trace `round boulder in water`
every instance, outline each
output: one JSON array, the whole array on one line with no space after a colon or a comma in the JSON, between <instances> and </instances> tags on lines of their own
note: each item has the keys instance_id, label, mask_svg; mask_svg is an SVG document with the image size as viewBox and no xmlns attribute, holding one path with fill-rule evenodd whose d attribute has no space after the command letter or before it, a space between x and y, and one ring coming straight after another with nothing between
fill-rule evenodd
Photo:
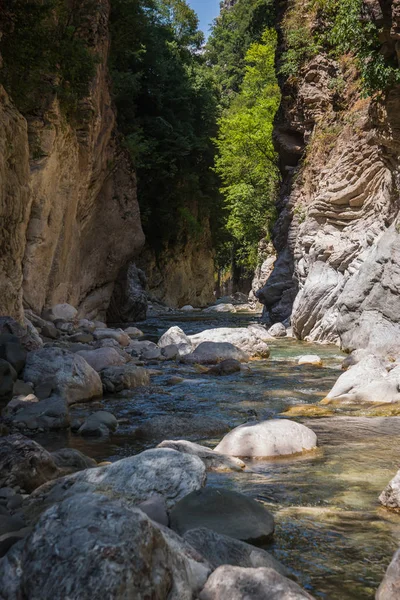
<instances>
[{"instance_id":1,"label":"round boulder in water","mask_svg":"<svg viewBox=\"0 0 400 600\"><path fill-rule=\"evenodd\" d=\"M176 504L170 514L171 528L181 535L194 528L205 527L223 535L249 542L264 542L271 538L274 530L274 517L262 504L243 494L222 488L206 488L197 490L184 497L181 501Z\"/></svg>"},{"instance_id":2,"label":"round boulder in water","mask_svg":"<svg viewBox=\"0 0 400 600\"><path fill-rule=\"evenodd\" d=\"M294 421L283 419L277 419L260 422L249 422L237 427L227 434L217 446L215 450L220 453L238 457L265 458L296 454L315 449L317 445L317 436L311 429Z\"/></svg>"}]
</instances>

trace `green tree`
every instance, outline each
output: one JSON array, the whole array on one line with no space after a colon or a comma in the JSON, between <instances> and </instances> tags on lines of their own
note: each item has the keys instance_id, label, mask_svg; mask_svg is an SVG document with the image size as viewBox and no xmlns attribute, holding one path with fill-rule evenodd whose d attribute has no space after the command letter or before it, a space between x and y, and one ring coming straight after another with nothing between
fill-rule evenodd
<instances>
[{"instance_id":1,"label":"green tree","mask_svg":"<svg viewBox=\"0 0 400 600\"><path fill-rule=\"evenodd\" d=\"M222 189L228 214L227 227L235 241L238 262L251 270L256 266L258 244L261 238L268 237L268 232L275 215L276 190L279 177L277 158L272 139L274 118L280 103L280 92L275 73L275 55L277 43L277 35L274 30L266 29L263 34L260 42L250 46L245 58L246 67L243 82L239 93L219 120L219 132L216 142L218 153L215 163L215 169L222 179L223 185Z\"/></svg>"}]
</instances>

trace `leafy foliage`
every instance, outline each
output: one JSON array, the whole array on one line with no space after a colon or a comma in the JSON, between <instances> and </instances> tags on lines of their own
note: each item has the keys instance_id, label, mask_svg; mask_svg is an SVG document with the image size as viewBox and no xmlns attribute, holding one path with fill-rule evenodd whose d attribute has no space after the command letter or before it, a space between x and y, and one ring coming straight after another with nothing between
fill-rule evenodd
<instances>
[{"instance_id":1,"label":"leafy foliage","mask_svg":"<svg viewBox=\"0 0 400 600\"><path fill-rule=\"evenodd\" d=\"M245 57L246 68L242 85L239 93L219 120L219 134L216 142L219 153L216 159L216 170L225 185L222 189L228 211L227 227L236 242L238 250L238 262L250 270L256 266L258 243L262 237L268 237L268 230L275 216L276 187L279 177L277 158L272 139L274 117L280 103L280 93L275 72L275 54L277 42L277 35L275 31L267 29L263 34L260 42L251 45Z\"/></svg>"},{"instance_id":2,"label":"leafy foliage","mask_svg":"<svg viewBox=\"0 0 400 600\"><path fill-rule=\"evenodd\" d=\"M3 60L3 67L0 71L0 81L10 93L20 110L25 114L38 112L50 97L58 95L63 109L70 117L76 110L79 102L88 92L90 81L95 71L96 59L87 42L80 34L78 29L80 13L90 14L94 9L93 1L67 3L63 0L44 0L40 2L32 0L3 0L0 7L0 17L2 34L0 50Z\"/></svg>"},{"instance_id":3,"label":"leafy foliage","mask_svg":"<svg viewBox=\"0 0 400 600\"><path fill-rule=\"evenodd\" d=\"M211 141L216 132L216 92L212 74L207 71L200 50L203 37L199 31L197 17L184 0L114 0L112 5L111 24L112 39L111 65L120 129L136 166L138 175L138 194L145 232L153 247L160 250L167 244L182 241L188 236L198 235L201 231L201 225L218 202L216 178L211 169L214 151Z\"/></svg>"}]
</instances>

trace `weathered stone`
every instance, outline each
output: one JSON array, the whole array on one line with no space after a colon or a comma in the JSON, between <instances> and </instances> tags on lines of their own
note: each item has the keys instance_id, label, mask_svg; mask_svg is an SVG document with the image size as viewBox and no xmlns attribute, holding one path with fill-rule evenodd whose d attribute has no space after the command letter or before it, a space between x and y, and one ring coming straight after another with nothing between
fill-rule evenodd
<instances>
[{"instance_id":1,"label":"weathered stone","mask_svg":"<svg viewBox=\"0 0 400 600\"><path fill-rule=\"evenodd\" d=\"M21 380L17 380L14 384L13 389L13 396L27 396L31 394L33 394L33 386L29 383L27 383Z\"/></svg>"},{"instance_id":2,"label":"weathered stone","mask_svg":"<svg viewBox=\"0 0 400 600\"><path fill-rule=\"evenodd\" d=\"M225 342L201 342L193 352L182 357L182 361L189 364L216 364L229 359L245 362L249 360L249 356L244 352L232 344Z\"/></svg>"},{"instance_id":3,"label":"weathered stone","mask_svg":"<svg viewBox=\"0 0 400 600\"><path fill-rule=\"evenodd\" d=\"M179 348L174 344L173 344L163 347L161 352L163 357L168 360L173 360L180 356L179 352Z\"/></svg>"},{"instance_id":4,"label":"weathered stone","mask_svg":"<svg viewBox=\"0 0 400 600\"><path fill-rule=\"evenodd\" d=\"M271 336L275 338L279 338L286 337L287 333L286 332L286 327L281 323L276 323L270 327L268 331L268 332Z\"/></svg>"},{"instance_id":5,"label":"weathered stone","mask_svg":"<svg viewBox=\"0 0 400 600\"><path fill-rule=\"evenodd\" d=\"M29 353L23 375L25 381L29 381L36 385L51 377L56 384L58 393L67 399L69 404L72 404L84 400L88 400L102 395L102 387L100 378L97 372L80 356L63 349L55 347L50 347Z\"/></svg>"},{"instance_id":6,"label":"weathered stone","mask_svg":"<svg viewBox=\"0 0 400 600\"><path fill-rule=\"evenodd\" d=\"M315 449L317 445L317 437L313 431L303 425L296 422L283 419L277 419L260 422L252 422L246 423L237 427L227 434L217 446L215 450L223 454L239 457L251 457L255 458L283 456L295 454Z\"/></svg>"},{"instance_id":7,"label":"weathered stone","mask_svg":"<svg viewBox=\"0 0 400 600\"><path fill-rule=\"evenodd\" d=\"M383 580L375 596L375 600L397 600L400 596L400 548L394 555L392 560L386 572Z\"/></svg>"},{"instance_id":8,"label":"weathered stone","mask_svg":"<svg viewBox=\"0 0 400 600\"><path fill-rule=\"evenodd\" d=\"M54 395L40 401L33 395L24 398L12 400L7 406L5 410L5 415L11 419L13 426L21 430L57 430L69 428L70 423L70 419L68 403L66 398Z\"/></svg>"},{"instance_id":9,"label":"weathered stone","mask_svg":"<svg viewBox=\"0 0 400 600\"><path fill-rule=\"evenodd\" d=\"M159 496L152 496L147 500L139 504L138 507L141 510L151 519L156 522L166 527L170 526L169 525L169 518L167 510L166 504L163 498Z\"/></svg>"},{"instance_id":10,"label":"weathered stone","mask_svg":"<svg viewBox=\"0 0 400 600\"><path fill-rule=\"evenodd\" d=\"M380 502L385 506L392 509L400 509L400 469L379 497Z\"/></svg>"},{"instance_id":11,"label":"weathered stone","mask_svg":"<svg viewBox=\"0 0 400 600\"><path fill-rule=\"evenodd\" d=\"M269 541L274 531L274 518L264 506L251 498L240 493L222 488L204 488L191 493L177 503L170 513L171 528L181 535L190 530L201 527L205 527L221 534L252 543Z\"/></svg>"},{"instance_id":12,"label":"weathered stone","mask_svg":"<svg viewBox=\"0 0 400 600\"><path fill-rule=\"evenodd\" d=\"M46 507L67 497L80 493L93 492L106 494L110 498L122 499L126 503L133 506L145 501L155 495L162 497L170 510L178 501L191 492L201 488L206 482L206 472L204 464L198 457L180 453L170 449L157 448L145 451L137 455L120 460L107 466L88 469L65 477L43 487L32 496L33 508L41 512Z\"/></svg>"},{"instance_id":13,"label":"weathered stone","mask_svg":"<svg viewBox=\"0 0 400 600\"><path fill-rule=\"evenodd\" d=\"M323 363L321 358L317 355L306 355L299 357L298 362L299 365L308 365L313 366L322 367Z\"/></svg>"},{"instance_id":14,"label":"weathered stone","mask_svg":"<svg viewBox=\"0 0 400 600\"><path fill-rule=\"evenodd\" d=\"M265 341L265 336L258 328L252 327L247 328L220 328L205 330L198 334L190 336L190 340L195 347L199 346L203 342L209 342L228 343L233 345L251 357L269 358L270 353L269 348Z\"/></svg>"},{"instance_id":15,"label":"weathered stone","mask_svg":"<svg viewBox=\"0 0 400 600\"><path fill-rule=\"evenodd\" d=\"M29 493L44 483L58 476L59 471L50 453L49 453L37 443L19 434L4 437L0 437L0 486L19 487Z\"/></svg>"},{"instance_id":16,"label":"weathered stone","mask_svg":"<svg viewBox=\"0 0 400 600\"><path fill-rule=\"evenodd\" d=\"M0 400L5 401L12 399L13 393L14 383L17 379L17 375L15 371L12 367L6 360L0 359Z\"/></svg>"},{"instance_id":17,"label":"weathered stone","mask_svg":"<svg viewBox=\"0 0 400 600\"><path fill-rule=\"evenodd\" d=\"M5 334L11 334L18 337L22 346L28 351L36 350L42 347L43 343L37 331L27 318L24 319L23 325L10 317L0 317L0 335Z\"/></svg>"},{"instance_id":18,"label":"weathered stone","mask_svg":"<svg viewBox=\"0 0 400 600\"><path fill-rule=\"evenodd\" d=\"M236 567L234 566L226 565L220 567L213 572L199 596L199 600L221 600L225 599L236 600L312 600L312 596L303 590L294 582L281 575L274 568L256 568L258 569Z\"/></svg>"},{"instance_id":19,"label":"weathered stone","mask_svg":"<svg viewBox=\"0 0 400 600\"><path fill-rule=\"evenodd\" d=\"M203 556L204 556L214 569L224 565L229 565L248 568L259 568L261 567L272 568L282 575L287 576L289 571L270 554L264 550L228 536L219 534L212 530L205 527L188 530L183 536L185 540Z\"/></svg>"},{"instance_id":20,"label":"weathered stone","mask_svg":"<svg viewBox=\"0 0 400 600\"><path fill-rule=\"evenodd\" d=\"M109 322L131 322L142 321L146 319L148 306L148 299L146 291L147 281L144 271L138 268L135 263L130 262L122 268L115 283L113 293L107 315Z\"/></svg>"},{"instance_id":21,"label":"weathered stone","mask_svg":"<svg viewBox=\"0 0 400 600\"><path fill-rule=\"evenodd\" d=\"M129 336L121 329L112 329L106 328L108 329L96 329L93 333L95 340L113 339L114 340L123 347L129 346L131 340Z\"/></svg>"},{"instance_id":22,"label":"weathered stone","mask_svg":"<svg viewBox=\"0 0 400 600\"><path fill-rule=\"evenodd\" d=\"M184 305L180 310L184 311L185 312L193 312L195 310L193 306L189 305Z\"/></svg>"},{"instance_id":23,"label":"weathered stone","mask_svg":"<svg viewBox=\"0 0 400 600\"><path fill-rule=\"evenodd\" d=\"M106 411L97 411L89 416L78 430L78 433L83 436L107 436L110 432L114 432L118 427L118 421L114 415Z\"/></svg>"},{"instance_id":24,"label":"weathered stone","mask_svg":"<svg viewBox=\"0 0 400 600\"><path fill-rule=\"evenodd\" d=\"M178 349L180 355L183 356L188 354L192 352L194 348L190 339L183 331L183 330L176 326L174 326L162 335L158 342L159 347L164 348L171 345L175 345Z\"/></svg>"},{"instance_id":25,"label":"weathered stone","mask_svg":"<svg viewBox=\"0 0 400 600\"><path fill-rule=\"evenodd\" d=\"M32 600L47 598L62 600L66 598L85 600L101 600L108 597L116 600L157 598L175 600L192 600L204 584L211 570L207 562L184 542L167 529L159 527L142 512L100 495L87 493L75 495L48 509L24 543L13 547L3 560L0 570L0 588L6 599L21 597L22 590L29 586L29 595ZM52 569L46 568L51 563Z\"/></svg>"},{"instance_id":26,"label":"weathered stone","mask_svg":"<svg viewBox=\"0 0 400 600\"><path fill-rule=\"evenodd\" d=\"M209 437L214 437L229 431L229 423L220 419L203 415L189 415L185 414L163 415L153 417L139 425L132 433L136 437L140 439L156 441L161 441L169 437L170 439L175 437L180 438L183 436L193 440L203 439Z\"/></svg>"},{"instance_id":27,"label":"weathered stone","mask_svg":"<svg viewBox=\"0 0 400 600\"><path fill-rule=\"evenodd\" d=\"M90 468L97 467L97 464L95 460L87 456L78 450L73 448L64 448L51 453L51 456L54 462L59 469L62 470L63 475Z\"/></svg>"},{"instance_id":28,"label":"weathered stone","mask_svg":"<svg viewBox=\"0 0 400 600\"><path fill-rule=\"evenodd\" d=\"M142 337L143 337L144 334L143 333L139 328L132 326L131 326L127 328L123 331L132 339L136 339Z\"/></svg>"},{"instance_id":29,"label":"weathered stone","mask_svg":"<svg viewBox=\"0 0 400 600\"><path fill-rule=\"evenodd\" d=\"M79 331L69 336L68 341L73 342L71 343L89 344L94 341L94 338L92 334L85 332Z\"/></svg>"},{"instance_id":30,"label":"weathered stone","mask_svg":"<svg viewBox=\"0 0 400 600\"><path fill-rule=\"evenodd\" d=\"M211 306L203 310L204 313L210 313L214 312L219 313L228 313L226 312L235 313L236 309L234 305L229 303L227 304L222 303L217 305Z\"/></svg>"},{"instance_id":31,"label":"weathered stone","mask_svg":"<svg viewBox=\"0 0 400 600\"><path fill-rule=\"evenodd\" d=\"M123 365L127 362L127 358L126 358L114 348L109 348L105 347L91 350L81 350L76 353L84 359L95 371L100 372L101 370L111 366L118 366Z\"/></svg>"},{"instance_id":32,"label":"weathered stone","mask_svg":"<svg viewBox=\"0 0 400 600\"><path fill-rule=\"evenodd\" d=\"M210 368L207 373L213 375L220 375L218 376L230 375L241 371L241 363L234 359L227 359L216 365Z\"/></svg>"},{"instance_id":33,"label":"weathered stone","mask_svg":"<svg viewBox=\"0 0 400 600\"><path fill-rule=\"evenodd\" d=\"M150 381L148 372L144 369L127 363L126 365L109 367L101 371L101 378L105 391L112 393L119 392L125 389L132 389L136 387L148 385Z\"/></svg>"},{"instance_id":34,"label":"weathered stone","mask_svg":"<svg viewBox=\"0 0 400 600\"><path fill-rule=\"evenodd\" d=\"M165 440L156 447L163 448L170 448L175 450L181 452L197 456L202 460L206 467L207 471L240 471L245 468L245 463L239 459L221 454L201 445L185 440Z\"/></svg>"},{"instance_id":35,"label":"weathered stone","mask_svg":"<svg viewBox=\"0 0 400 600\"><path fill-rule=\"evenodd\" d=\"M53 322L57 320L61 320L71 322L75 320L77 316L78 312L73 306L67 303L58 304L49 308L45 308L42 312L42 317L44 320Z\"/></svg>"}]
</instances>

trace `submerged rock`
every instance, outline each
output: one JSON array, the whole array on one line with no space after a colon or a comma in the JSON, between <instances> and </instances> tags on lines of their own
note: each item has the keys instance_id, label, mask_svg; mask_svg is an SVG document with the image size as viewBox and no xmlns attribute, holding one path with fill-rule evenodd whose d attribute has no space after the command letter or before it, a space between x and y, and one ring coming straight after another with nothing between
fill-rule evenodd
<instances>
[{"instance_id":1,"label":"submerged rock","mask_svg":"<svg viewBox=\"0 0 400 600\"><path fill-rule=\"evenodd\" d=\"M216 364L228 360L236 360L240 362L245 362L249 360L249 356L231 343L223 342L209 342L201 342L192 353L185 355L182 359L183 362L190 364Z\"/></svg>"},{"instance_id":2,"label":"submerged rock","mask_svg":"<svg viewBox=\"0 0 400 600\"><path fill-rule=\"evenodd\" d=\"M118 427L118 421L114 415L106 411L97 411L89 416L79 428L78 433L83 436L92 436L99 437L108 436L110 432L114 432Z\"/></svg>"},{"instance_id":3,"label":"submerged rock","mask_svg":"<svg viewBox=\"0 0 400 600\"><path fill-rule=\"evenodd\" d=\"M2 595L6 600L22 597L25 589L29 588L29 597L33 599L72 600L103 600L108 597L116 600L157 598L175 600L192 600L204 584L211 570L208 564L197 552L167 529L159 527L140 510L134 509L100 495L87 493L75 495L48 509L24 543L13 547L0 564L0 587Z\"/></svg>"},{"instance_id":4,"label":"submerged rock","mask_svg":"<svg viewBox=\"0 0 400 600\"><path fill-rule=\"evenodd\" d=\"M4 437L0 437L0 487L19 487L29 493L36 489L36 488L60 475L59 470L51 454L34 441L27 438L19 434L15 434Z\"/></svg>"},{"instance_id":5,"label":"submerged rock","mask_svg":"<svg viewBox=\"0 0 400 600\"><path fill-rule=\"evenodd\" d=\"M227 359L216 365L210 368L207 373L213 375L217 375L221 376L230 375L241 371L241 364L238 360L232 359Z\"/></svg>"},{"instance_id":6,"label":"submerged rock","mask_svg":"<svg viewBox=\"0 0 400 600\"><path fill-rule=\"evenodd\" d=\"M278 573L275 569L265 568L249 569L226 565L218 568L209 578L205 586L199 596L199 600L312 600L312 597L295 583Z\"/></svg>"},{"instance_id":7,"label":"submerged rock","mask_svg":"<svg viewBox=\"0 0 400 600\"><path fill-rule=\"evenodd\" d=\"M70 421L69 407L66 398L56 395L40 400L32 394L26 397L15 398L8 404L3 414L10 418L13 426L20 429L37 430L43 430L47 431L65 429L69 427Z\"/></svg>"},{"instance_id":8,"label":"submerged rock","mask_svg":"<svg viewBox=\"0 0 400 600\"><path fill-rule=\"evenodd\" d=\"M178 502L170 513L171 528L181 535L190 530L201 527L205 527L221 534L247 542L266 542L272 537L274 530L274 519L271 513L261 504L243 494L222 488L204 488L191 493Z\"/></svg>"},{"instance_id":9,"label":"submerged rock","mask_svg":"<svg viewBox=\"0 0 400 600\"><path fill-rule=\"evenodd\" d=\"M205 527L199 527L201 528L191 529L184 534L184 539L203 556L205 557L214 569L222 565L229 565L250 568L256 568L263 567L272 568L283 575L287 576L289 574L288 570L271 555L267 551L225 535L219 534L212 530Z\"/></svg>"},{"instance_id":10,"label":"submerged rock","mask_svg":"<svg viewBox=\"0 0 400 600\"><path fill-rule=\"evenodd\" d=\"M284 419L276 419L260 422L249 422L237 427L227 434L217 446L215 450L220 453L238 457L244 457L263 458L292 455L315 449L317 445L317 436L312 430L305 426L296 422Z\"/></svg>"},{"instance_id":11,"label":"submerged rock","mask_svg":"<svg viewBox=\"0 0 400 600\"><path fill-rule=\"evenodd\" d=\"M137 438L152 441L161 441L167 438L181 438L182 436L193 439L202 439L215 436L220 435L229 431L230 427L228 422L218 418L201 415L189 415L185 414L167 415L162 415L154 417L142 423L133 431L133 435Z\"/></svg>"},{"instance_id":12,"label":"submerged rock","mask_svg":"<svg viewBox=\"0 0 400 600\"><path fill-rule=\"evenodd\" d=\"M270 354L269 348L265 340L267 335L263 328L250 327L246 328L220 328L204 330L200 333L190 336L190 339L194 346L198 346L204 342L225 343L231 344L242 351L250 357L268 358Z\"/></svg>"},{"instance_id":13,"label":"submerged rock","mask_svg":"<svg viewBox=\"0 0 400 600\"><path fill-rule=\"evenodd\" d=\"M207 447L185 440L179 440L175 441L171 440L165 440L156 447L163 448L171 448L177 451L197 456L203 461L208 471L240 471L245 468L245 463L239 459L221 454Z\"/></svg>"},{"instance_id":14,"label":"submerged rock","mask_svg":"<svg viewBox=\"0 0 400 600\"><path fill-rule=\"evenodd\" d=\"M321 358L317 355L303 355L305 356L301 356L298 360L298 365L309 365L313 366L322 367L323 363Z\"/></svg>"},{"instance_id":15,"label":"submerged rock","mask_svg":"<svg viewBox=\"0 0 400 600\"><path fill-rule=\"evenodd\" d=\"M48 347L28 353L26 365L23 374L24 381L32 382L36 386L40 384L47 379L52 378L59 394L67 399L68 403L70 404L102 396L102 387L100 378L98 374L81 356L57 347Z\"/></svg>"}]
</instances>

